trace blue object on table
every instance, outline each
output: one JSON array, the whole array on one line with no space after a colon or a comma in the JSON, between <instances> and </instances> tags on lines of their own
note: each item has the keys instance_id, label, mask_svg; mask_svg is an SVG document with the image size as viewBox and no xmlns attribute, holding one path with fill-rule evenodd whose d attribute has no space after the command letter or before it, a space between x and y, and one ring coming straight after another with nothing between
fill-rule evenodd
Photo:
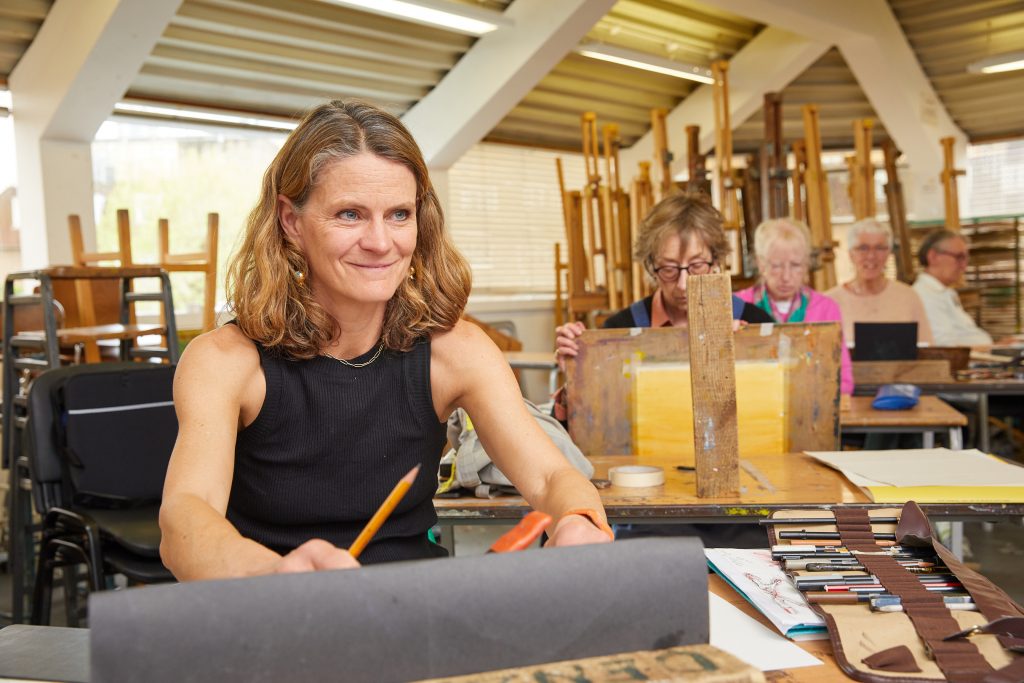
<instances>
[{"instance_id":1,"label":"blue object on table","mask_svg":"<svg viewBox=\"0 0 1024 683\"><path fill-rule=\"evenodd\" d=\"M921 393L919 386L909 384L889 384L880 386L872 403L873 408L879 410L904 410L912 408L918 404Z\"/></svg>"}]
</instances>

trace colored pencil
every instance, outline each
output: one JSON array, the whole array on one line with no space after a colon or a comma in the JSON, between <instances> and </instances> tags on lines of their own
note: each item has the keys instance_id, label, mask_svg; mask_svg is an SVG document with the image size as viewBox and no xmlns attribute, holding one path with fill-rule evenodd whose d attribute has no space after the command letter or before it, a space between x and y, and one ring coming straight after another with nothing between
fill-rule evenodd
<instances>
[{"instance_id":1,"label":"colored pencil","mask_svg":"<svg viewBox=\"0 0 1024 683\"><path fill-rule=\"evenodd\" d=\"M837 540L841 538L840 533L836 532L814 531L799 530L797 531L779 531L777 536L781 539L833 539ZM877 540L897 541L895 533L874 533L873 538Z\"/></svg>"},{"instance_id":2,"label":"colored pencil","mask_svg":"<svg viewBox=\"0 0 1024 683\"><path fill-rule=\"evenodd\" d=\"M759 520L759 524L764 525L810 524L835 524L835 517L827 517L825 518L777 518L763 519ZM896 524L899 520L895 517L874 517L869 520L871 524Z\"/></svg>"},{"instance_id":3,"label":"colored pencil","mask_svg":"<svg viewBox=\"0 0 1024 683\"><path fill-rule=\"evenodd\" d=\"M353 557L357 558L405 495L415 480L421 465L417 465L408 472L396 485L364 527L348 550Z\"/></svg>"},{"instance_id":4,"label":"colored pencil","mask_svg":"<svg viewBox=\"0 0 1024 683\"><path fill-rule=\"evenodd\" d=\"M863 602L871 602L872 599L883 597L898 597L887 593L881 592L873 594L842 592L812 592L804 594L804 598L810 603L825 604L855 604ZM959 603L964 596L968 598L971 596L959 595L952 595L950 596L942 596L945 603L947 598L959 598L955 601Z\"/></svg>"}]
</instances>

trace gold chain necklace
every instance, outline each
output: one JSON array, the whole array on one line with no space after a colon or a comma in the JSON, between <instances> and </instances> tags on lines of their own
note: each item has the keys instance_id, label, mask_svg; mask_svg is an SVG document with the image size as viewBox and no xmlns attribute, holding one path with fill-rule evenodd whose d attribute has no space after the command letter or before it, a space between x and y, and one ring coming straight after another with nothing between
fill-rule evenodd
<instances>
[{"instance_id":1,"label":"gold chain necklace","mask_svg":"<svg viewBox=\"0 0 1024 683\"><path fill-rule=\"evenodd\" d=\"M347 360L337 357L326 351L322 352L327 356L346 366L353 368L361 368L367 366L375 361L382 353L384 346L383 342L380 342L376 351L372 357L366 361L359 363L353 363Z\"/></svg>"}]
</instances>

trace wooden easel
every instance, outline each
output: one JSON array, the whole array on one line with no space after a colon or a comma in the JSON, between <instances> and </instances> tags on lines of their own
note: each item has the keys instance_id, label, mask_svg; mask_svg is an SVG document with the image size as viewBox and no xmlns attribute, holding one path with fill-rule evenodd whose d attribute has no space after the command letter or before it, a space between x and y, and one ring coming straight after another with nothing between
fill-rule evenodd
<instances>
[{"instance_id":1,"label":"wooden easel","mask_svg":"<svg viewBox=\"0 0 1024 683\"><path fill-rule=\"evenodd\" d=\"M659 189L659 199L663 199L670 194L674 185L671 174L671 163L673 156L668 146L666 123L667 111L662 108L651 109L651 126L653 138L655 162L659 171L658 185Z\"/></svg>"},{"instance_id":2,"label":"wooden easel","mask_svg":"<svg viewBox=\"0 0 1024 683\"><path fill-rule=\"evenodd\" d=\"M871 159L873 121L869 119L860 119L853 122L853 130L855 146L855 153L847 158L849 173L849 184L848 189L852 204L855 219L874 218L877 212L874 188L874 168Z\"/></svg>"},{"instance_id":3,"label":"wooden easel","mask_svg":"<svg viewBox=\"0 0 1024 683\"><path fill-rule=\"evenodd\" d=\"M760 157L761 211L762 218L780 218L789 216L788 181L789 173L787 163L782 124L782 96L778 93L766 93L763 102L765 137Z\"/></svg>"},{"instance_id":4,"label":"wooden easel","mask_svg":"<svg viewBox=\"0 0 1024 683\"><path fill-rule=\"evenodd\" d=\"M706 155L702 154L699 147L700 127L696 125L689 125L684 128L687 140L687 156L688 178L686 188L689 193L702 193L711 196L711 183L706 166Z\"/></svg>"},{"instance_id":5,"label":"wooden easel","mask_svg":"<svg viewBox=\"0 0 1024 683\"><path fill-rule=\"evenodd\" d=\"M617 125L607 124L602 131L604 151L602 156L595 113L587 112L581 116L582 146L587 179L581 192L566 190L561 160L556 158L556 167L566 229L567 257L563 265L560 248L556 247L555 271L556 279L556 322L582 319L595 310L615 310L624 306L634 290L634 269L631 258L632 219L629 195L621 187L619 165L620 138ZM565 314L563 318L561 274L567 272L565 291ZM603 157L607 182L603 182L599 166Z\"/></svg>"},{"instance_id":6,"label":"wooden easel","mask_svg":"<svg viewBox=\"0 0 1024 683\"><path fill-rule=\"evenodd\" d=\"M889 219L897 244L896 262L898 279L903 282L910 283L914 280L915 268L906 216L905 204L902 189L897 170L897 161L901 153L890 139L882 143L884 163L887 178L885 189Z\"/></svg>"},{"instance_id":7,"label":"wooden easel","mask_svg":"<svg viewBox=\"0 0 1024 683\"><path fill-rule=\"evenodd\" d=\"M792 150L794 157L794 166L792 172L793 188L792 215L795 220L807 221L806 187L805 180L807 163L806 146L802 139L793 141Z\"/></svg>"},{"instance_id":8,"label":"wooden easel","mask_svg":"<svg viewBox=\"0 0 1024 683\"><path fill-rule=\"evenodd\" d=\"M603 210L607 218L605 241L606 248L607 286L609 293L610 310L615 310L629 304L634 287L633 283L634 271L631 255L633 239L632 220L630 209L630 196L621 186L619 166L619 153L621 146L621 141L618 124L606 124L603 128L603 147L605 163L605 174L608 180L602 195Z\"/></svg>"},{"instance_id":9,"label":"wooden easel","mask_svg":"<svg viewBox=\"0 0 1024 683\"><path fill-rule=\"evenodd\" d=\"M814 288L820 291L828 290L836 284L834 261L835 257L831 223L829 194L827 178L821 164L821 144L818 109L817 105L807 104L802 107L806 150L806 167L804 178L807 197L807 219L811 232L814 251L818 257L818 266L812 274Z\"/></svg>"},{"instance_id":10,"label":"wooden easel","mask_svg":"<svg viewBox=\"0 0 1024 683\"><path fill-rule=\"evenodd\" d=\"M940 140L943 150L944 165L940 177L944 192L945 228L955 233L959 233L961 224L958 200L957 177L965 174L964 170L955 168L954 147L956 140L952 137L945 137Z\"/></svg>"},{"instance_id":11,"label":"wooden easel","mask_svg":"<svg viewBox=\"0 0 1024 683\"><path fill-rule=\"evenodd\" d=\"M630 245L636 244L641 223L654 205L654 190L650 174L650 162L642 161L638 163L639 172L631 184L629 205L630 211ZM643 264L633 261L632 266L632 300L636 301L645 297L651 293L652 289L650 282L646 279Z\"/></svg>"},{"instance_id":12,"label":"wooden easel","mask_svg":"<svg viewBox=\"0 0 1024 683\"><path fill-rule=\"evenodd\" d=\"M732 166L732 133L730 120L728 86L728 61L721 60L712 63L714 116L715 120L715 156L719 206L723 219L723 226L732 241L734 260L730 266L733 273L742 273L744 256L740 236L740 204L738 195L739 185L737 176Z\"/></svg>"}]
</instances>

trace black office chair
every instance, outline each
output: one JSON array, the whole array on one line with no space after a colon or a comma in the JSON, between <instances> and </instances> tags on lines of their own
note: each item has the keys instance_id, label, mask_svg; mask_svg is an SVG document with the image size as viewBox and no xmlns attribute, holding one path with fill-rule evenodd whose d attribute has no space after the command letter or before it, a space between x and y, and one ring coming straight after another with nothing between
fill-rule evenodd
<instances>
[{"instance_id":1,"label":"black office chair","mask_svg":"<svg viewBox=\"0 0 1024 683\"><path fill-rule=\"evenodd\" d=\"M32 606L32 624L49 624L54 568L64 567L65 576L77 576L78 568L84 565L89 591L106 590L117 573L125 576L130 584L147 584L174 580L159 558L158 509L166 469L178 430L172 400L173 366L144 363L107 363L65 367L44 372L34 382L29 393L27 436L24 442L31 472L34 503L43 520ZM73 607L77 581L65 581L66 597ZM69 608L69 622L76 620Z\"/></svg>"}]
</instances>

